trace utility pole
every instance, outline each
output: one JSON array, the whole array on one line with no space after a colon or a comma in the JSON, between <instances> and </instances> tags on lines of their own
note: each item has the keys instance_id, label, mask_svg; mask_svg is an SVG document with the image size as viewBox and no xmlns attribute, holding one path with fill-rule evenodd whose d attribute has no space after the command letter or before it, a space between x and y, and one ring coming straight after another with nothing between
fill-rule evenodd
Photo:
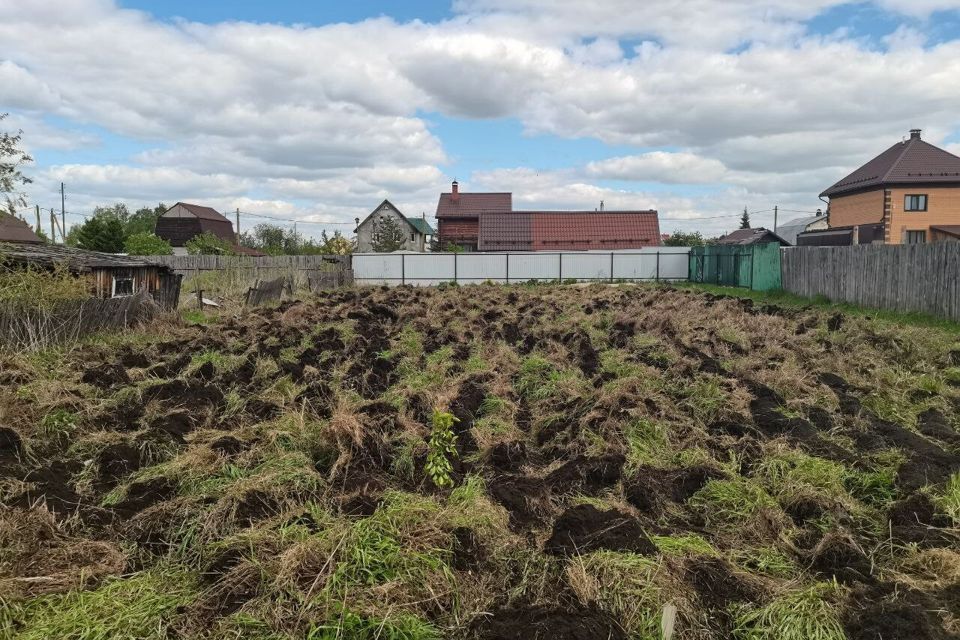
<instances>
[{"instance_id":1,"label":"utility pole","mask_svg":"<svg viewBox=\"0 0 960 640\"><path fill-rule=\"evenodd\" d=\"M774 210L774 233L778 232L777 231L778 221L778 205L775 205Z\"/></svg>"},{"instance_id":2,"label":"utility pole","mask_svg":"<svg viewBox=\"0 0 960 640\"><path fill-rule=\"evenodd\" d=\"M51 238L51 243L56 243L56 220L55 211L52 207L50 210Z\"/></svg>"},{"instance_id":3,"label":"utility pole","mask_svg":"<svg viewBox=\"0 0 960 640\"><path fill-rule=\"evenodd\" d=\"M61 234L64 245L65 243L65 195L64 184L65 183L61 182Z\"/></svg>"}]
</instances>

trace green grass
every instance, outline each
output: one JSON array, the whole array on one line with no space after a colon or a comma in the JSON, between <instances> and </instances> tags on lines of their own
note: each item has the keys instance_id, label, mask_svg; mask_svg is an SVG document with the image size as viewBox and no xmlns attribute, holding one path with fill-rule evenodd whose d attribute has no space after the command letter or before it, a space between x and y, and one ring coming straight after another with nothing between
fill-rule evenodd
<instances>
[{"instance_id":1,"label":"green grass","mask_svg":"<svg viewBox=\"0 0 960 640\"><path fill-rule=\"evenodd\" d=\"M935 493L935 500L942 511L951 517L955 525L960 526L960 472L953 474L943 488Z\"/></svg>"},{"instance_id":2,"label":"green grass","mask_svg":"<svg viewBox=\"0 0 960 640\"><path fill-rule=\"evenodd\" d=\"M94 591L72 591L62 595L43 596L14 607L11 617L19 630L8 636L12 640L145 640L164 640L169 637L167 630L179 607L191 601L195 596L193 576L182 573L166 573L161 568L123 578L111 579ZM4 629L0 620L0 632Z\"/></svg>"},{"instance_id":3,"label":"green grass","mask_svg":"<svg viewBox=\"0 0 960 640\"><path fill-rule=\"evenodd\" d=\"M640 467L646 465L659 467L669 464L670 449L667 434L667 429L662 425L645 418L640 418L633 421L624 428L624 435L627 445L626 462L624 472L628 477L634 475Z\"/></svg>"},{"instance_id":4,"label":"green grass","mask_svg":"<svg viewBox=\"0 0 960 640\"><path fill-rule=\"evenodd\" d=\"M834 601L840 588L834 583L819 583L805 589L784 595L759 608L745 608L737 617L733 636L739 640L845 640L846 636L839 620L838 608Z\"/></svg>"},{"instance_id":5,"label":"green grass","mask_svg":"<svg viewBox=\"0 0 960 640\"><path fill-rule=\"evenodd\" d=\"M741 478L727 480L711 480L689 499L689 504L702 512L708 522L715 522L721 525L739 525L764 509L777 509L777 503L758 484Z\"/></svg>"},{"instance_id":6,"label":"green grass","mask_svg":"<svg viewBox=\"0 0 960 640\"><path fill-rule=\"evenodd\" d=\"M868 308L846 303L835 303L821 297L811 299L780 291L753 291L746 289L698 283L673 283L673 287L698 290L714 294L754 300L759 303L770 304L786 307L812 307L831 313L840 312L850 316L867 318L894 325L903 324L917 327L937 329L960 336L960 323L922 313L906 313Z\"/></svg>"},{"instance_id":7,"label":"green grass","mask_svg":"<svg viewBox=\"0 0 960 640\"><path fill-rule=\"evenodd\" d=\"M599 607L617 617L632 638L658 638L663 600L661 589L656 585L655 578L661 566L652 559L630 553L607 551L597 551L570 561L574 567L568 567L568 572L581 572L590 579L597 588L597 593L588 595L595 597Z\"/></svg>"},{"instance_id":8,"label":"green grass","mask_svg":"<svg viewBox=\"0 0 960 640\"><path fill-rule=\"evenodd\" d=\"M344 640L348 639L361 640L439 640L442 636L435 627L418 617L408 614L396 614L383 618L366 617L347 610L342 610L337 617L324 624L310 629L306 636L306 640Z\"/></svg>"},{"instance_id":9,"label":"green grass","mask_svg":"<svg viewBox=\"0 0 960 640\"><path fill-rule=\"evenodd\" d=\"M797 575L798 569L794 562L786 555L774 547L757 547L759 548L737 550L732 553L732 559L735 563L752 571L778 578L789 578Z\"/></svg>"},{"instance_id":10,"label":"green grass","mask_svg":"<svg viewBox=\"0 0 960 640\"><path fill-rule=\"evenodd\" d=\"M651 536L651 539L661 552L670 555L686 555L688 554L717 556L718 552L707 540L700 536L695 534L682 535Z\"/></svg>"}]
</instances>

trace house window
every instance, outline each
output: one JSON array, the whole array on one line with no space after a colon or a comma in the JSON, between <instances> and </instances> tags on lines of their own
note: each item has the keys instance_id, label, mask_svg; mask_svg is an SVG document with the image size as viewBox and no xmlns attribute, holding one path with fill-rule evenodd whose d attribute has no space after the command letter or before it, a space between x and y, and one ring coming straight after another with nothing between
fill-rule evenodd
<instances>
[{"instance_id":1,"label":"house window","mask_svg":"<svg viewBox=\"0 0 960 640\"><path fill-rule=\"evenodd\" d=\"M112 293L112 297L121 297L133 295L134 291L133 282L133 277L125 275L118 274L113 276Z\"/></svg>"},{"instance_id":2,"label":"house window","mask_svg":"<svg viewBox=\"0 0 960 640\"><path fill-rule=\"evenodd\" d=\"M906 195L905 198L904 211L927 211L927 195L923 194L916 194L914 195Z\"/></svg>"},{"instance_id":3,"label":"house window","mask_svg":"<svg viewBox=\"0 0 960 640\"><path fill-rule=\"evenodd\" d=\"M926 242L926 230L916 230L914 231L906 231L906 244L920 244Z\"/></svg>"},{"instance_id":4,"label":"house window","mask_svg":"<svg viewBox=\"0 0 960 640\"><path fill-rule=\"evenodd\" d=\"M410 241L413 242L415 241L415 235L416 234L412 233L410 235Z\"/></svg>"}]
</instances>

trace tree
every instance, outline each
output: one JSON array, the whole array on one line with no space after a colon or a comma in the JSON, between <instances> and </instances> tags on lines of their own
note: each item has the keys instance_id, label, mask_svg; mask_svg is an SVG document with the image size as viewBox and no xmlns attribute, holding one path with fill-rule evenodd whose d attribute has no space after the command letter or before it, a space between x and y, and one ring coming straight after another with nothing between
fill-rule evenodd
<instances>
[{"instance_id":1,"label":"tree","mask_svg":"<svg viewBox=\"0 0 960 640\"><path fill-rule=\"evenodd\" d=\"M32 162L32 157L20 148L22 129L14 135L5 132L0 132L0 191L4 198L4 207L11 215L15 215L17 208L26 206L26 195L21 189L33 181L21 173L20 166ZM8 113L1 113L0 122L7 117Z\"/></svg>"},{"instance_id":2,"label":"tree","mask_svg":"<svg viewBox=\"0 0 960 640\"><path fill-rule=\"evenodd\" d=\"M354 247L354 243L349 239L342 235L340 231L335 231L333 236L329 236L325 230L321 234L321 245L324 249L323 253L339 255L347 255L353 252Z\"/></svg>"},{"instance_id":3,"label":"tree","mask_svg":"<svg viewBox=\"0 0 960 640\"><path fill-rule=\"evenodd\" d=\"M371 239L371 245L374 252L381 253L387 253L399 250L403 247L406 237L406 233L397 220L391 216L383 215L378 217L374 220Z\"/></svg>"},{"instance_id":4,"label":"tree","mask_svg":"<svg viewBox=\"0 0 960 640\"><path fill-rule=\"evenodd\" d=\"M124 248L127 254L138 256L157 255L172 255L173 251L171 245L165 240L152 233L136 233L127 237L124 244Z\"/></svg>"},{"instance_id":5,"label":"tree","mask_svg":"<svg viewBox=\"0 0 960 640\"><path fill-rule=\"evenodd\" d=\"M112 253L118 253L123 251L125 238L123 223L112 211L97 208L94 215L81 224L73 226L67 236L66 240L67 244L88 250Z\"/></svg>"},{"instance_id":6,"label":"tree","mask_svg":"<svg viewBox=\"0 0 960 640\"><path fill-rule=\"evenodd\" d=\"M125 223L125 232L127 236L146 233L151 234L155 233L157 219L165 212L167 208L163 203L159 203L156 208L142 207L128 217Z\"/></svg>"},{"instance_id":7,"label":"tree","mask_svg":"<svg viewBox=\"0 0 960 640\"><path fill-rule=\"evenodd\" d=\"M746 206L741 217L740 225L740 229L751 229L751 223L749 215Z\"/></svg>"},{"instance_id":8,"label":"tree","mask_svg":"<svg viewBox=\"0 0 960 640\"><path fill-rule=\"evenodd\" d=\"M664 246L684 247L703 246L705 241L702 235L699 231L693 232L684 232L676 229L664 242Z\"/></svg>"},{"instance_id":9,"label":"tree","mask_svg":"<svg viewBox=\"0 0 960 640\"><path fill-rule=\"evenodd\" d=\"M263 223L256 225L251 232L241 232L240 241L241 245L259 250L269 255L295 255L299 254L304 243L302 236L292 229L285 229L277 225Z\"/></svg>"},{"instance_id":10,"label":"tree","mask_svg":"<svg viewBox=\"0 0 960 640\"><path fill-rule=\"evenodd\" d=\"M189 255L233 255L234 251L233 246L228 242L209 232L205 232L192 238L185 243L185 247Z\"/></svg>"}]
</instances>

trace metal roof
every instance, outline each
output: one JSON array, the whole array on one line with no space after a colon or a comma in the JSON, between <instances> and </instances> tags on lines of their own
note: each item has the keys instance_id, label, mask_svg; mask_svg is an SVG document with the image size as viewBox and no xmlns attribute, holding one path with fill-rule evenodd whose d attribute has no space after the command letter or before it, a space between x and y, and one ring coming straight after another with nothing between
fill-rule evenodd
<instances>
[{"instance_id":1,"label":"metal roof","mask_svg":"<svg viewBox=\"0 0 960 640\"><path fill-rule=\"evenodd\" d=\"M812 225L827 219L827 215L816 215L814 216L795 219L778 226L776 232L779 236L790 244L795 245L798 234L807 231L808 227Z\"/></svg>"},{"instance_id":2,"label":"metal roof","mask_svg":"<svg viewBox=\"0 0 960 640\"><path fill-rule=\"evenodd\" d=\"M407 221L420 233L424 235L433 235L435 234L434 230L424 218L408 217L404 216Z\"/></svg>"},{"instance_id":3,"label":"metal roof","mask_svg":"<svg viewBox=\"0 0 960 640\"><path fill-rule=\"evenodd\" d=\"M764 228L751 228L749 229L739 229L719 239L716 244L725 245L746 245L771 242L779 242L784 245L789 244L782 237L775 233Z\"/></svg>"},{"instance_id":4,"label":"metal roof","mask_svg":"<svg viewBox=\"0 0 960 640\"><path fill-rule=\"evenodd\" d=\"M26 222L14 216L0 212L0 241L35 243L42 243L44 242L32 229Z\"/></svg>"},{"instance_id":5,"label":"metal roof","mask_svg":"<svg viewBox=\"0 0 960 640\"><path fill-rule=\"evenodd\" d=\"M451 192L440 193L436 214L436 218L455 218L464 217L471 218L476 217L482 212L512 212L512 193L506 192L458 193L455 201Z\"/></svg>"},{"instance_id":6,"label":"metal roof","mask_svg":"<svg viewBox=\"0 0 960 640\"><path fill-rule=\"evenodd\" d=\"M479 217L478 243L480 251L497 251L604 250L612 250L659 246L660 237L657 211L652 210L636 211L524 211L493 213L482 213Z\"/></svg>"},{"instance_id":7,"label":"metal roof","mask_svg":"<svg viewBox=\"0 0 960 640\"><path fill-rule=\"evenodd\" d=\"M177 206L182 206L193 214L199 219L231 223L228 219L213 208L189 203L178 202L166 211L168 212Z\"/></svg>"},{"instance_id":8,"label":"metal roof","mask_svg":"<svg viewBox=\"0 0 960 640\"><path fill-rule=\"evenodd\" d=\"M897 143L824 191L819 195L832 197L843 194L890 184L911 184L954 183L960 185L960 157L921 140L919 130L913 130L909 139Z\"/></svg>"}]
</instances>

